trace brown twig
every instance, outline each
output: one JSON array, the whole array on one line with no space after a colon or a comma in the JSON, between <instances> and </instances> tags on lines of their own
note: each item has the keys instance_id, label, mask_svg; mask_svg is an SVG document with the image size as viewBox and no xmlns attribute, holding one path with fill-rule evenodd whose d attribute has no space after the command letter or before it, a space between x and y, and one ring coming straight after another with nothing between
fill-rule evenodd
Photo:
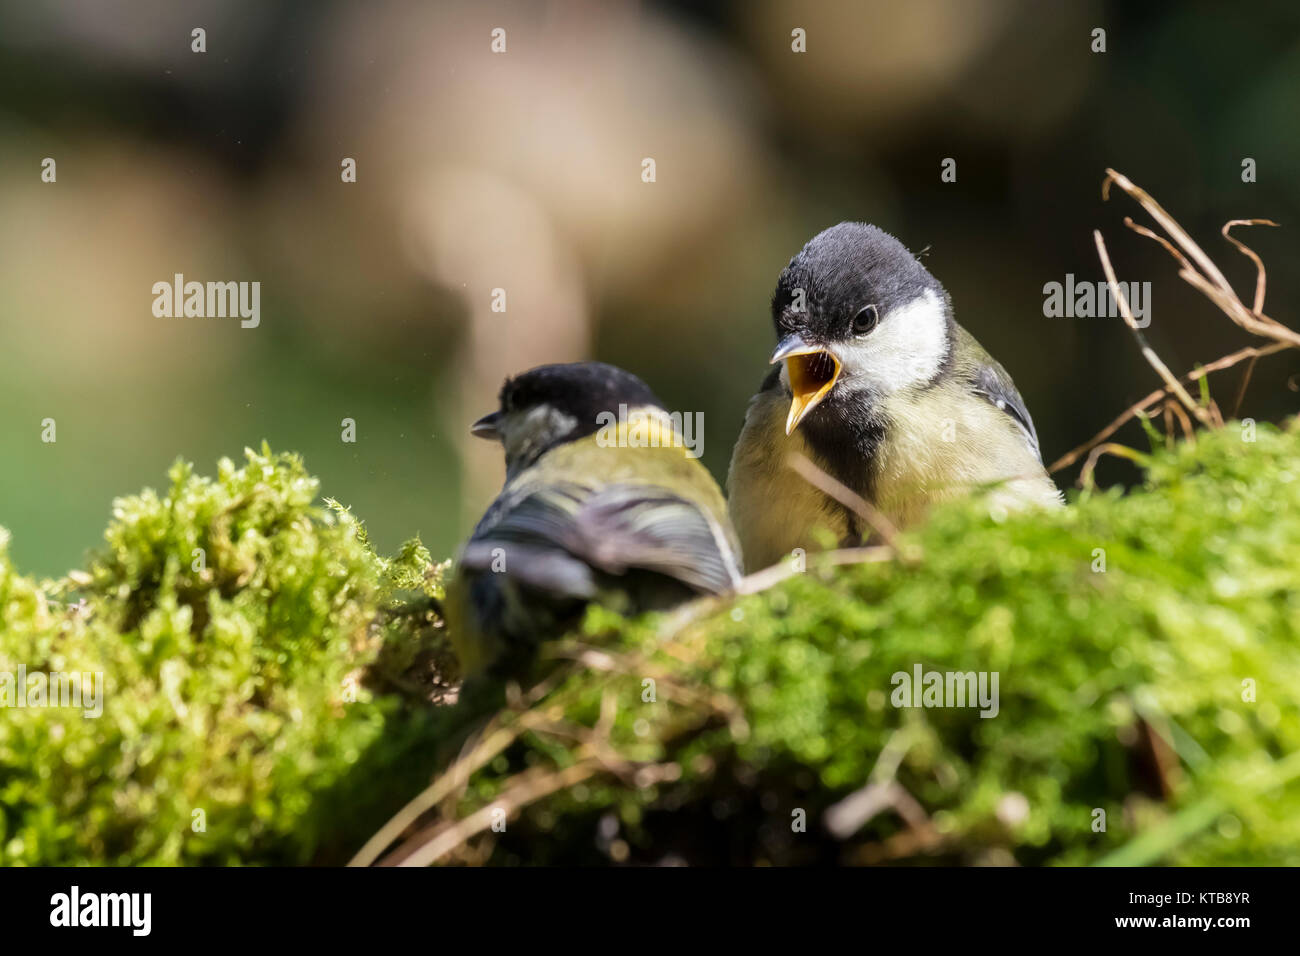
<instances>
[{"instance_id":1,"label":"brown twig","mask_svg":"<svg viewBox=\"0 0 1300 956\"><path fill-rule=\"evenodd\" d=\"M1080 473L1078 483L1081 487L1088 488L1093 487L1093 472L1100 457L1104 454L1110 454L1128 459L1140 465L1144 464L1147 460L1147 456L1128 447L1117 443L1106 443L1093 448Z\"/></svg>"},{"instance_id":2,"label":"brown twig","mask_svg":"<svg viewBox=\"0 0 1300 956\"><path fill-rule=\"evenodd\" d=\"M880 843L867 844L856 851L853 861L867 866L896 860L912 858L921 853L934 853L944 847L947 838L932 825L918 829L911 829L898 833Z\"/></svg>"},{"instance_id":3,"label":"brown twig","mask_svg":"<svg viewBox=\"0 0 1300 956\"><path fill-rule=\"evenodd\" d=\"M1234 402L1233 417L1239 411L1256 362L1261 357L1300 345L1300 335L1263 313L1266 288L1266 274L1261 258L1229 233L1235 225L1277 225L1268 219L1232 220L1223 227L1222 234L1257 265L1257 277L1253 310L1246 308L1213 262L1178 224L1151 196L1113 169L1108 169L1102 188L1103 198L1108 198L1110 185L1114 183L1139 202L1174 239L1178 245L1128 217L1123 221L1131 230L1160 244L1179 264L1179 276L1208 297L1234 322L1254 334L1274 339L1269 346L1244 348L1183 376L1179 383L1200 380L1211 372L1230 367L1245 359L1251 361ZM1136 415L1146 411L1173 393L1186 405L1185 390L1181 394L1166 381L1166 387L1153 392L1127 409L1108 425L1086 442L1062 456L1048 468L1049 474L1068 467L1107 439ZM1104 268L1108 263L1099 234L1095 233ZM1212 411L1213 419L1223 420L1216 406ZM1203 272L1196 269L1192 260L1199 264Z\"/></svg>"},{"instance_id":4,"label":"brown twig","mask_svg":"<svg viewBox=\"0 0 1300 956\"><path fill-rule=\"evenodd\" d=\"M1177 418L1181 427L1184 437L1187 441L1194 442L1195 438L1194 429L1190 420L1179 404L1169 400L1165 402L1166 412L1171 415Z\"/></svg>"},{"instance_id":5,"label":"brown twig","mask_svg":"<svg viewBox=\"0 0 1300 956\"><path fill-rule=\"evenodd\" d=\"M1244 400L1245 394L1253 373L1254 368L1258 360L1258 356L1252 356L1247 366L1238 390L1234 404L1232 414L1233 419L1237 418Z\"/></svg>"},{"instance_id":6,"label":"brown twig","mask_svg":"<svg viewBox=\"0 0 1300 956\"><path fill-rule=\"evenodd\" d=\"M1163 388L1154 391L1128 408L1108 425L1087 441L1059 458L1048 467L1049 473L1054 473L1071 465L1102 441L1107 439L1141 412L1146 411L1162 399L1168 397L1170 390ZM1199 368L1183 376L1182 381L1188 383L1194 382L1213 372L1228 368L1248 358L1254 360L1290 348L1287 344L1277 343L1259 348L1247 347Z\"/></svg>"},{"instance_id":7,"label":"brown twig","mask_svg":"<svg viewBox=\"0 0 1300 956\"><path fill-rule=\"evenodd\" d=\"M851 489L823 470L799 452L791 452L785 460L788 466L816 488L862 518L875 530L889 547L893 548L899 530L882 512Z\"/></svg>"},{"instance_id":8,"label":"brown twig","mask_svg":"<svg viewBox=\"0 0 1300 956\"><path fill-rule=\"evenodd\" d=\"M1184 252L1185 256L1176 251L1172 244L1145 228L1126 220L1126 225L1138 232L1161 243L1181 263L1179 275L1213 301L1232 321L1254 334L1300 347L1300 334L1262 313L1265 279L1259 257L1228 233L1233 225L1256 224L1277 225L1268 220L1234 220L1225 225L1223 234L1256 263L1258 270L1255 301L1258 308L1251 310L1244 305L1216 265L1169 214L1151 196L1120 173L1108 168L1102 189L1103 199L1109 198L1109 186L1114 183L1139 202ZM1200 272L1188 261L1188 257L1200 267Z\"/></svg>"},{"instance_id":9,"label":"brown twig","mask_svg":"<svg viewBox=\"0 0 1300 956\"><path fill-rule=\"evenodd\" d=\"M1210 277L1217 286L1231 291L1227 281L1212 261L1169 214L1144 190L1132 183L1128 178L1111 168L1107 168L1102 188L1103 201L1109 199L1109 185L1113 182L1139 202L1165 230L1200 266L1206 275Z\"/></svg>"},{"instance_id":10,"label":"brown twig","mask_svg":"<svg viewBox=\"0 0 1300 956\"><path fill-rule=\"evenodd\" d=\"M672 676L651 664L645 655L621 654L602 648L595 648L573 642L566 642L548 651L548 656L573 659L594 670L654 679L658 688L665 689L668 697L688 706L693 705L700 706L727 720L738 735L743 736L748 730L740 728L744 721L743 711L734 699L725 694L705 686L698 689L680 683ZM668 650L666 642L658 645L658 650Z\"/></svg>"},{"instance_id":11,"label":"brown twig","mask_svg":"<svg viewBox=\"0 0 1300 956\"><path fill-rule=\"evenodd\" d=\"M1262 315L1266 289L1266 272L1263 262L1255 252L1230 234L1231 228L1236 225L1265 225L1278 228L1278 223L1265 219L1246 219L1244 220L1231 220L1222 227L1221 234L1238 248L1245 255L1253 261L1257 268L1256 291L1252 310L1255 315Z\"/></svg>"},{"instance_id":12,"label":"brown twig","mask_svg":"<svg viewBox=\"0 0 1300 956\"><path fill-rule=\"evenodd\" d=\"M490 720L466 746L459 757L423 791L411 800L374 834L349 862L349 866L365 867L373 864L386 849L423 815L457 790L462 788L475 772L502 752L523 733L544 720L542 716L529 710L503 712ZM524 706L530 706L543 697L567 674L555 674L533 688L524 700Z\"/></svg>"},{"instance_id":13,"label":"brown twig","mask_svg":"<svg viewBox=\"0 0 1300 956\"><path fill-rule=\"evenodd\" d=\"M890 548L883 546L866 546L825 551L809 556L808 561L827 566L839 566L866 563L888 562L895 559L896 553ZM776 584L804 571L795 565L794 560L786 560L744 577L736 589L739 594L754 594L768 589Z\"/></svg>"},{"instance_id":14,"label":"brown twig","mask_svg":"<svg viewBox=\"0 0 1300 956\"><path fill-rule=\"evenodd\" d=\"M930 826L930 820L923 807L897 780L890 780L882 783L873 782L846 797L827 809L823 819L827 829L836 839L846 840L878 814L888 809L894 810L910 829L921 829Z\"/></svg>"},{"instance_id":15,"label":"brown twig","mask_svg":"<svg viewBox=\"0 0 1300 956\"><path fill-rule=\"evenodd\" d=\"M405 867L428 866L475 834L490 828L499 810L508 818L529 804L559 790L575 785L601 771L602 763L593 757L557 771L527 770L517 776L515 785L498 796L496 800L467 817L448 826L441 827L436 835L403 854L399 860L385 861L385 865L396 865Z\"/></svg>"},{"instance_id":16,"label":"brown twig","mask_svg":"<svg viewBox=\"0 0 1300 956\"><path fill-rule=\"evenodd\" d=\"M1113 297L1119 306L1122 317L1137 341L1141 352L1165 383L1167 388L1207 427L1212 427L1213 423L1207 411L1194 401L1146 341L1130 309L1127 298L1117 282L1100 230L1094 230L1095 243Z\"/></svg>"},{"instance_id":17,"label":"brown twig","mask_svg":"<svg viewBox=\"0 0 1300 956\"><path fill-rule=\"evenodd\" d=\"M616 715L616 696L605 691L596 725L589 728L548 717L533 709L520 715L520 724L528 716L526 730L578 742L578 762L565 769L530 768L511 777L505 790L486 806L459 820L451 819L452 807L444 810L445 817L412 833L404 842L378 862L380 866L427 866L461 847L468 839L490 827L498 810L508 818L528 804L600 773L608 773L630 785L649 786L681 774L677 764L640 764L624 759L609 742ZM682 703L702 705L705 710L725 716L738 738L749 732L738 704L723 694L685 687L667 675L653 672L641 655L622 655L576 644L571 650L562 646L549 656L574 659L595 670L655 676L656 682ZM458 775L452 767L432 788L450 792ZM442 800L426 797L416 818ZM486 761L477 759L465 761L480 766Z\"/></svg>"},{"instance_id":18,"label":"brown twig","mask_svg":"<svg viewBox=\"0 0 1300 956\"><path fill-rule=\"evenodd\" d=\"M923 807L895 778L899 767L916 740L913 730L905 726L894 731L880 750L866 785L828 808L823 815L823 825L836 839L845 840L855 833L872 818L885 809L894 809L909 827L916 828L928 827L930 820Z\"/></svg>"}]
</instances>

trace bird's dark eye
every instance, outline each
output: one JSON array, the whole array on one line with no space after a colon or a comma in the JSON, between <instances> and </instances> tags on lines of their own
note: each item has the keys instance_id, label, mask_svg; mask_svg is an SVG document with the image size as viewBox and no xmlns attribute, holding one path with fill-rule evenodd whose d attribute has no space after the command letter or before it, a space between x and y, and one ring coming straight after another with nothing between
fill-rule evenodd
<instances>
[{"instance_id":1,"label":"bird's dark eye","mask_svg":"<svg viewBox=\"0 0 1300 956\"><path fill-rule=\"evenodd\" d=\"M861 336L870 333L877 325L879 321L878 309L873 303L865 306L855 315L852 325L854 334Z\"/></svg>"}]
</instances>

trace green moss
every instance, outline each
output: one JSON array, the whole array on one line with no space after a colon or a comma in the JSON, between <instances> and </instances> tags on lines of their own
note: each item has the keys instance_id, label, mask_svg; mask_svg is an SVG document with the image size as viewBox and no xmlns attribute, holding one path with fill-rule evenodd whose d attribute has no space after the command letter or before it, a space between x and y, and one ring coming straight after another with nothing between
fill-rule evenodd
<instances>
[{"instance_id":1,"label":"green moss","mask_svg":"<svg viewBox=\"0 0 1300 956\"><path fill-rule=\"evenodd\" d=\"M512 816L506 831L473 837L475 858L507 863L682 859L703 862L1300 863L1300 433L1262 427L1251 444L1234 425L1152 457L1144 489L1086 494L1064 511L994 520L975 503L947 506L910 539L917 561L830 567L818 561L763 593L682 614L631 621L594 608L579 636L553 646L561 670L531 712L546 716L478 768L454 805L459 818L498 802L524 780L575 766L592 772ZM223 461L215 481L175 465L169 490L118 500L102 547L85 574L39 585L12 570L0 532L0 671L103 673L104 713L93 720L68 707L0 711L0 858L6 863L340 863L456 754L492 696L477 692L461 707L432 707L455 677L439 615L443 570L416 541L388 560L368 547L362 526L339 504L314 505L317 487L296 458L261 450L242 469ZM998 672L998 716L984 719L975 708L896 708L893 676L923 671ZM824 828L826 810L867 784L893 781L915 801L913 827L888 808L838 838ZM571 662L583 644L601 648L593 666Z\"/></svg>"},{"instance_id":2,"label":"green moss","mask_svg":"<svg viewBox=\"0 0 1300 956\"><path fill-rule=\"evenodd\" d=\"M382 560L367 546L360 526L346 511L313 507L318 485L295 456L272 456L265 447L241 468L222 460L216 481L196 476L184 462L172 467L167 493L148 492L115 501L104 548L84 576L43 590L14 572L0 543L0 671L102 674L103 715L90 719L73 707L6 709L0 725L0 854L5 863L169 863L300 862L338 857L340 822L323 811L350 793L355 821L341 829L351 842L393 804L393 797L366 793L357 768L395 763L422 737L422 712L398 695L373 695L363 682L382 640L375 623L395 584L414 585L410 564L426 556L413 544L396 563ZM46 593L85 600L65 609Z\"/></svg>"},{"instance_id":3,"label":"green moss","mask_svg":"<svg viewBox=\"0 0 1300 956\"><path fill-rule=\"evenodd\" d=\"M924 555L915 565L875 564L809 570L681 631L666 621L625 625L597 611L587 623L594 639L648 655L605 674L578 673L547 702L589 727L602 694L619 705L608 744L631 759L668 764L681 779L652 786L588 786L538 804L497 848L497 860L598 859L591 834L596 816L616 811L632 859L654 860L670 854L707 862L928 860L1047 862L1300 864L1300 435L1262 428L1253 444L1234 426L1154 457L1144 490L1091 494L1059 513L1017 516L998 523L973 503L947 508L911 539ZM997 717L982 718L974 708L895 708L893 674L923 671L998 672L1000 697ZM822 829L827 808L872 780L895 780L920 804L935 830L922 842L891 809L877 814L841 843ZM743 723L670 690L669 681L686 688L710 687L730 697ZM643 679L659 678L657 703L642 701ZM571 817L572 842L545 839ZM791 832L798 810L807 814L807 833ZM498 790L485 778L479 790L490 801ZM510 766L537 761L515 753ZM1093 828L1105 810L1105 832Z\"/></svg>"}]
</instances>

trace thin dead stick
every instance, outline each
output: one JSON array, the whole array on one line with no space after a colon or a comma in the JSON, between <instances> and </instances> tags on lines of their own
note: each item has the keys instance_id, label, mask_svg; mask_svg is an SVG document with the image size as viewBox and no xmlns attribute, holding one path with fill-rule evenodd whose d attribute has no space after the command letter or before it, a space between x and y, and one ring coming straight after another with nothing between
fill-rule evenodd
<instances>
[{"instance_id":1,"label":"thin dead stick","mask_svg":"<svg viewBox=\"0 0 1300 956\"><path fill-rule=\"evenodd\" d=\"M1255 252L1230 234L1231 228L1236 225L1265 225L1278 228L1278 223L1265 219L1244 219L1230 221L1223 226L1221 232L1223 236L1237 247L1240 251L1254 262L1257 270L1256 291L1252 311L1257 315L1262 315L1266 289L1266 272L1263 262Z\"/></svg>"},{"instance_id":2,"label":"thin dead stick","mask_svg":"<svg viewBox=\"0 0 1300 956\"><path fill-rule=\"evenodd\" d=\"M733 698L707 687L696 689L683 684L669 673L651 664L646 655L617 654L606 650L577 644L553 649L550 656L578 660L594 670L615 674L634 675L640 678L652 678L668 698L679 704L701 706L731 722L743 720L743 711Z\"/></svg>"},{"instance_id":3,"label":"thin dead stick","mask_svg":"<svg viewBox=\"0 0 1300 956\"><path fill-rule=\"evenodd\" d=\"M786 459L787 465L816 488L865 520L881 537L889 547L893 547L898 531L891 521L881 512L855 492L817 466L805 456L797 452L791 452Z\"/></svg>"},{"instance_id":4,"label":"thin dead stick","mask_svg":"<svg viewBox=\"0 0 1300 956\"><path fill-rule=\"evenodd\" d=\"M471 777L473 773L503 751L524 732L545 719L529 710L518 714L511 713L516 719L505 725L496 721L490 722L479 741L433 781L431 785L411 800L374 834L349 862L349 866L363 867L371 865L381 854L427 811L434 807Z\"/></svg>"},{"instance_id":5,"label":"thin dead stick","mask_svg":"<svg viewBox=\"0 0 1300 956\"><path fill-rule=\"evenodd\" d=\"M892 547L881 545L837 549L819 553L811 560L835 566L862 563L886 562L900 556ZM696 621L728 605L731 595L698 597L668 614L666 632L676 634ZM733 595L751 595L764 591L798 572L788 560L742 577L733 590ZM909 552L908 559L915 556Z\"/></svg>"},{"instance_id":6,"label":"thin dead stick","mask_svg":"<svg viewBox=\"0 0 1300 956\"><path fill-rule=\"evenodd\" d=\"M440 803L445 796L454 790L461 776L468 779L472 772L502 751L516 738L517 733L509 729L501 729L488 737L473 751L442 774L427 788L410 801L368 840L349 862L350 867L364 867L372 865L382 853L428 810Z\"/></svg>"},{"instance_id":7,"label":"thin dead stick","mask_svg":"<svg viewBox=\"0 0 1300 956\"><path fill-rule=\"evenodd\" d=\"M633 768L610 750L606 755L589 758L560 771L524 771L515 778L518 782L498 797L493 803L458 821L440 823L428 828L381 862L380 866L417 867L428 866L461 847L473 836L488 829L501 811L509 819L525 807L555 792L571 787L604 771L634 780L635 785L646 787L677 778L681 773L675 764L661 765L649 764ZM620 766L609 766L610 759Z\"/></svg>"},{"instance_id":8,"label":"thin dead stick","mask_svg":"<svg viewBox=\"0 0 1300 956\"><path fill-rule=\"evenodd\" d=\"M1166 400L1165 406L1168 413L1177 417L1183 432L1184 438L1190 442L1195 442L1195 433L1191 422L1181 407L1176 403L1170 400Z\"/></svg>"},{"instance_id":9,"label":"thin dead stick","mask_svg":"<svg viewBox=\"0 0 1300 956\"><path fill-rule=\"evenodd\" d=\"M931 825L920 828L910 829L894 835L880 843L867 845L858 850L855 856L855 862L867 865L872 865L899 859L906 859L925 852L936 852L945 846L947 838Z\"/></svg>"},{"instance_id":10,"label":"thin dead stick","mask_svg":"<svg viewBox=\"0 0 1300 956\"><path fill-rule=\"evenodd\" d=\"M407 834L405 839L397 847L377 861L374 865L383 867L397 865L432 837L454 825L454 811L455 803L459 798L454 792L446 796L442 802L447 809L443 809L444 819L434 819L421 828ZM585 738L579 729L562 723L551 722L543 720L530 728L533 732L571 740L584 741Z\"/></svg>"},{"instance_id":11,"label":"thin dead stick","mask_svg":"<svg viewBox=\"0 0 1300 956\"><path fill-rule=\"evenodd\" d=\"M841 840L847 839L873 818L886 809L892 809L902 818L909 828L920 829L929 825L929 818L921 804L903 787L895 779L884 783L870 783L832 806L824 813L824 825L833 836Z\"/></svg>"},{"instance_id":12,"label":"thin dead stick","mask_svg":"<svg viewBox=\"0 0 1300 956\"><path fill-rule=\"evenodd\" d=\"M446 820L432 824L414 834L380 862L381 866L427 866L464 844L467 840L493 823L498 810L508 818L529 804L602 772L611 774L626 784L645 787L681 776L678 764L637 764L625 759L609 744L608 735L615 718L616 698L608 691L602 695L601 714L593 729L557 721L544 722L531 728L536 732L571 740L579 744L579 760L573 767L550 771L540 768L525 770L511 778L512 784L489 804L462 820Z\"/></svg>"},{"instance_id":13,"label":"thin dead stick","mask_svg":"<svg viewBox=\"0 0 1300 956\"><path fill-rule=\"evenodd\" d=\"M1194 401L1146 341L1132 313L1123 291L1118 284L1100 230L1094 230L1094 237L1101 263L1113 296L1120 309L1121 315L1135 337L1142 353L1158 374L1165 382L1168 389L1207 427L1212 427L1213 423L1207 411Z\"/></svg>"},{"instance_id":14,"label":"thin dead stick","mask_svg":"<svg viewBox=\"0 0 1300 956\"><path fill-rule=\"evenodd\" d=\"M1146 411L1161 399L1169 396L1169 389L1162 388L1154 391L1128 408L1108 425L1087 441L1059 458L1048 469L1049 473L1054 473L1071 465L1102 441L1107 439L1141 412ZM1278 343L1258 348L1247 347L1223 357L1184 375L1181 381L1191 383L1211 373L1231 367L1246 359L1254 360L1290 348L1287 344Z\"/></svg>"},{"instance_id":15,"label":"thin dead stick","mask_svg":"<svg viewBox=\"0 0 1300 956\"><path fill-rule=\"evenodd\" d=\"M847 840L871 819L885 809L891 809L905 822L909 834L923 845L931 845L940 837L924 807L896 778L897 770L916 740L910 731L900 728L891 735L881 750L869 775L867 785L828 808L823 817L824 826L836 839Z\"/></svg>"},{"instance_id":16,"label":"thin dead stick","mask_svg":"<svg viewBox=\"0 0 1300 956\"><path fill-rule=\"evenodd\" d=\"M892 556L888 548L880 546L866 546L850 548L838 549L822 553L815 559L817 563L838 566L865 563L872 563L890 560Z\"/></svg>"},{"instance_id":17,"label":"thin dead stick","mask_svg":"<svg viewBox=\"0 0 1300 956\"><path fill-rule=\"evenodd\" d=\"M1134 222L1131 217L1125 217L1124 222L1129 229L1160 244L1180 265L1178 276L1208 298L1235 323L1253 334L1287 341L1290 330L1276 321L1261 313L1257 315L1248 310L1232 289L1225 291L1208 280L1198 271L1185 256L1166 239L1148 228ZM1257 294L1259 281L1264 277L1257 273Z\"/></svg>"},{"instance_id":18,"label":"thin dead stick","mask_svg":"<svg viewBox=\"0 0 1300 956\"><path fill-rule=\"evenodd\" d=\"M1080 473L1078 484L1082 487L1090 489L1093 485L1093 472L1100 457L1104 454L1110 454L1130 460L1141 466L1147 462L1147 456L1128 447L1117 443L1106 443L1093 448Z\"/></svg>"},{"instance_id":19,"label":"thin dead stick","mask_svg":"<svg viewBox=\"0 0 1300 956\"><path fill-rule=\"evenodd\" d=\"M1118 172L1108 168L1102 187L1103 199L1109 198L1109 187L1113 182L1135 199L1200 267L1201 271L1195 270L1185 256L1176 252L1171 244L1144 227L1138 226L1126 219L1126 225L1146 236L1157 240L1181 262L1180 276L1212 300L1232 321L1255 334L1300 347L1300 334L1262 313L1263 296L1261 290L1265 281L1262 271L1257 273L1256 294L1257 309L1253 311L1245 306L1215 264L1170 215L1147 193ZM1267 220L1234 220L1224 227L1224 236L1257 263L1257 271L1262 269L1262 261L1226 232L1234 225L1249 224L1275 224Z\"/></svg>"},{"instance_id":20,"label":"thin dead stick","mask_svg":"<svg viewBox=\"0 0 1300 956\"><path fill-rule=\"evenodd\" d=\"M1253 373L1254 368L1258 360L1258 356L1252 356L1250 362L1248 363L1235 400L1232 413L1234 419L1238 416L1241 407L1243 403L1245 394Z\"/></svg>"},{"instance_id":21,"label":"thin dead stick","mask_svg":"<svg viewBox=\"0 0 1300 956\"><path fill-rule=\"evenodd\" d=\"M469 777L505 749L524 732L532 731L562 735L570 733L539 712L527 709L544 697L571 671L565 669L541 682L524 695L515 694L514 709L490 722L480 733L478 740L466 746L460 757L427 788L413 799L372 836L350 862L350 866L369 866L427 812L465 788ZM727 718L741 737L748 731L736 704L724 695L695 693L673 681L665 674L659 677L660 685L682 701L700 703ZM580 647L576 656L580 663L598 670L617 670L615 655L597 649ZM380 865L390 865L410 855L414 843L442 830L446 823L435 823L415 833L400 847L385 857ZM597 751L597 757L609 768L609 750L586 742ZM605 696L602 700L602 720L607 727L609 721L604 706L613 700ZM570 656L559 652L550 656L563 657ZM637 673L646 668L638 664Z\"/></svg>"},{"instance_id":22,"label":"thin dead stick","mask_svg":"<svg viewBox=\"0 0 1300 956\"><path fill-rule=\"evenodd\" d=\"M739 594L747 595L759 593L768 589L800 572L792 559L786 559L743 578L737 588ZM888 559L893 559L892 551L887 551Z\"/></svg>"},{"instance_id":23,"label":"thin dead stick","mask_svg":"<svg viewBox=\"0 0 1300 956\"><path fill-rule=\"evenodd\" d=\"M1108 167L1102 189L1103 200L1109 199L1109 188L1112 181L1139 202L1178 244L1183 249L1194 259L1211 282L1223 292L1236 297L1229 283L1214 263L1171 216L1144 190L1132 183L1128 178Z\"/></svg>"},{"instance_id":24,"label":"thin dead stick","mask_svg":"<svg viewBox=\"0 0 1300 956\"><path fill-rule=\"evenodd\" d=\"M572 786L603 770L601 762L595 758L590 758L557 772L532 773L526 771L521 782L504 793L494 802L447 828L441 833L392 864L404 867L421 867L430 865L472 836L489 828L496 817L497 811L503 811L507 818L529 804L559 790Z\"/></svg>"},{"instance_id":25,"label":"thin dead stick","mask_svg":"<svg viewBox=\"0 0 1300 956\"><path fill-rule=\"evenodd\" d=\"M896 776L899 767L916 740L914 733L907 727L896 729L885 742L868 777L866 785L828 808L823 815L824 826L836 839L845 840L881 811L893 807L912 827L928 823L928 818L918 802L897 783Z\"/></svg>"},{"instance_id":26,"label":"thin dead stick","mask_svg":"<svg viewBox=\"0 0 1300 956\"><path fill-rule=\"evenodd\" d=\"M832 550L809 556L809 561L818 565L836 566L893 561L896 555L893 549L882 546L866 546ZM768 589L776 584L804 571L791 560L786 560L743 578L736 590L741 594L754 594Z\"/></svg>"},{"instance_id":27,"label":"thin dead stick","mask_svg":"<svg viewBox=\"0 0 1300 956\"><path fill-rule=\"evenodd\" d=\"M572 740L582 745L582 753L593 754L606 770L625 780L632 779L634 767L614 752L607 742L608 733L613 723L616 699L607 691L602 694L601 713L595 726L589 729L544 716L537 711L529 711L527 716L541 719L530 720L528 729L532 732ZM450 819L454 814L454 807L450 807L443 814L449 819L433 823L412 834L396 849L381 860L379 866L402 865L430 841L456 826ZM541 772L531 770L516 776L515 780L526 779L526 775Z\"/></svg>"}]
</instances>

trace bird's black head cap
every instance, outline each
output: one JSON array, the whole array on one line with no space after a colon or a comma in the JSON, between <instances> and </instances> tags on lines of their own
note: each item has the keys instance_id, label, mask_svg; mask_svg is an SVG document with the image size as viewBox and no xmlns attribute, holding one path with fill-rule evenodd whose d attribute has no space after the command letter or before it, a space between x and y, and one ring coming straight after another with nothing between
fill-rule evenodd
<instances>
[{"instance_id":1,"label":"bird's black head cap","mask_svg":"<svg viewBox=\"0 0 1300 956\"><path fill-rule=\"evenodd\" d=\"M872 457L884 434L885 423L879 412L883 395L901 388L922 387L937 380L952 359L953 325L950 302L942 286L897 239L873 225L846 221L817 234L791 260L780 276L771 305L778 342L772 361L784 367L773 371L768 388L783 383L792 401L786 423L787 435L798 427L822 460L829 463L837 478L862 493L856 478L870 473L860 463Z\"/></svg>"},{"instance_id":2,"label":"bird's black head cap","mask_svg":"<svg viewBox=\"0 0 1300 956\"><path fill-rule=\"evenodd\" d=\"M616 366L598 362L580 362L540 366L505 380L499 395L500 409L504 412L515 412L546 405L575 419L583 426L589 426L582 434L592 433L597 430L596 417L601 411L617 412L620 404L632 407L649 405L664 408L663 404L640 378Z\"/></svg>"},{"instance_id":3,"label":"bird's black head cap","mask_svg":"<svg viewBox=\"0 0 1300 956\"><path fill-rule=\"evenodd\" d=\"M540 366L506 380L499 394L499 409L474 423L470 431L477 436L501 441L505 449L508 477L529 466L550 449L595 433L603 427L603 412L618 416L622 405L628 410L649 407L664 409L664 405L640 378L616 366L594 361Z\"/></svg>"},{"instance_id":4,"label":"bird's black head cap","mask_svg":"<svg viewBox=\"0 0 1300 956\"><path fill-rule=\"evenodd\" d=\"M865 306L873 305L881 316L920 297L928 289L945 298L943 287L899 240L873 225L857 222L843 222L816 235L792 258L780 277L772 301L772 314L778 338L797 331L825 344L850 338L855 317Z\"/></svg>"}]
</instances>

